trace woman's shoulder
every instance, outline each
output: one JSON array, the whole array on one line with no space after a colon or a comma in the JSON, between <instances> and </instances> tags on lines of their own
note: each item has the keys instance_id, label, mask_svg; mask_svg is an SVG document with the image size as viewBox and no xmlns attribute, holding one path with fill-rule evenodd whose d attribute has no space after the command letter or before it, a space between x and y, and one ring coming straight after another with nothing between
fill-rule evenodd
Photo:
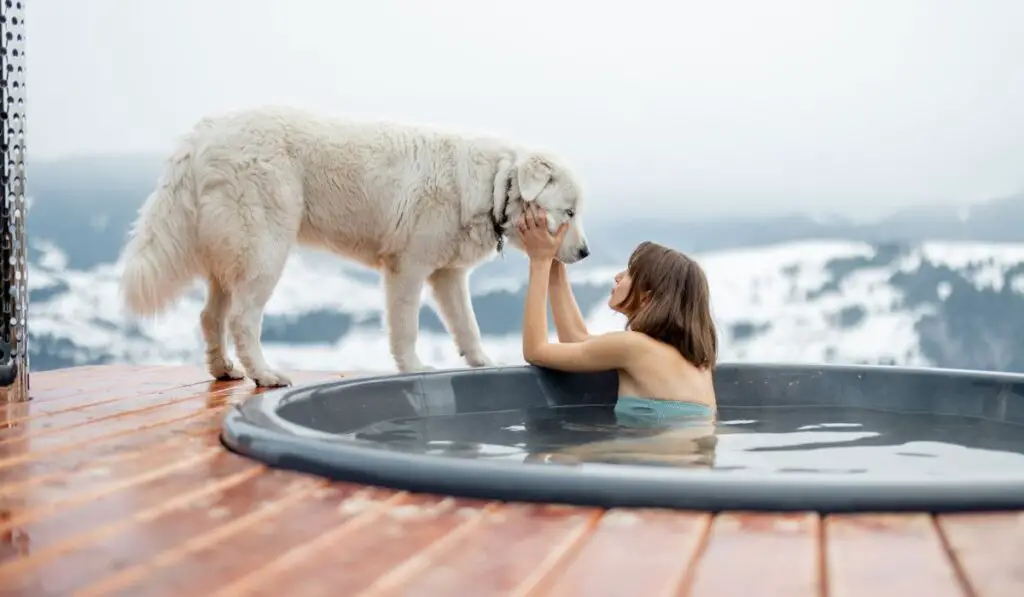
<instances>
[{"instance_id":1,"label":"woman's shoulder","mask_svg":"<svg viewBox=\"0 0 1024 597\"><path fill-rule=\"evenodd\" d=\"M706 370L693 363L684 356L676 346L639 332L630 332L637 335L632 340L639 347L645 348L649 358L653 358L666 362L670 362L676 369L704 374Z\"/></svg>"},{"instance_id":2,"label":"woman's shoulder","mask_svg":"<svg viewBox=\"0 0 1024 597\"><path fill-rule=\"evenodd\" d=\"M615 334L621 334L621 341L630 343L637 347L641 347L657 351L663 351L667 349L678 352L673 346L642 332L630 330L611 332Z\"/></svg>"},{"instance_id":3,"label":"woman's shoulder","mask_svg":"<svg viewBox=\"0 0 1024 597\"><path fill-rule=\"evenodd\" d=\"M628 366L639 359L643 360L649 358L652 352L659 350L653 342L657 342L645 334L628 330L607 332L593 335L581 345L585 351L595 351L604 354L615 354L621 366Z\"/></svg>"},{"instance_id":4,"label":"woman's shoulder","mask_svg":"<svg viewBox=\"0 0 1024 597\"><path fill-rule=\"evenodd\" d=\"M592 339L599 339L601 342L627 346L631 348L652 348L660 342L643 333L629 330L607 332L592 336Z\"/></svg>"}]
</instances>

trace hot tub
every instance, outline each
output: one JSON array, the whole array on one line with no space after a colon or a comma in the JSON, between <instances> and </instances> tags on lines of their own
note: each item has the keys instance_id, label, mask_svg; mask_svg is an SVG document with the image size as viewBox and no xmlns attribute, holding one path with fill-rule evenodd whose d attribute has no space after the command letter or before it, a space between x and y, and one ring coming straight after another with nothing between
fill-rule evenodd
<instances>
[{"instance_id":1,"label":"hot tub","mask_svg":"<svg viewBox=\"0 0 1024 597\"><path fill-rule=\"evenodd\" d=\"M1024 375L933 369L863 366L799 366L723 364L715 374L719 407L716 420L689 420L660 426L624 425L614 415L618 379L614 372L566 374L529 366L455 370L354 378L266 392L230 409L223 422L222 441L230 449L273 466L307 472L333 479L414 491L509 501L535 501L609 507L664 507L706 510L935 511L1024 509Z\"/></svg>"}]
</instances>

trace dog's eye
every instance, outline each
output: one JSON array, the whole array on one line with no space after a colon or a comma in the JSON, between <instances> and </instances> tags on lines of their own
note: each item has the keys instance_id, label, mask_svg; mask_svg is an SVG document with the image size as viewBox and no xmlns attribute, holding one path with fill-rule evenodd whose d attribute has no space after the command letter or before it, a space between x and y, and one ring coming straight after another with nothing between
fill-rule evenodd
<instances>
[{"instance_id":1,"label":"dog's eye","mask_svg":"<svg viewBox=\"0 0 1024 597\"><path fill-rule=\"evenodd\" d=\"M571 219L575 216L575 210L573 209L567 209L565 213L566 213L567 217Z\"/></svg>"}]
</instances>

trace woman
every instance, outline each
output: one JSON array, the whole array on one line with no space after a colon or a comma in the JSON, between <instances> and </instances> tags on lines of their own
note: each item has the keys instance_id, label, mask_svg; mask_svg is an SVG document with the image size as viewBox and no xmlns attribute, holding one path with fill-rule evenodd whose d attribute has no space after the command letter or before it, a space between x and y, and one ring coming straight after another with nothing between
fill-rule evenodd
<instances>
[{"instance_id":1,"label":"woman","mask_svg":"<svg viewBox=\"0 0 1024 597\"><path fill-rule=\"evenodd\" d=\"M627 317L626 331L590 336L571 291L564 265L553 259L569 225L563 225L555 235L550 234L543 210L531 205L516 225L522 245L530 260L528 288L524 311L523 358L532 365L565 371L596 371L616 369L619 375L619 399L616 406L617 418L636 424L654 424L681 417L714 417L716 402L712 376L717 358L716 330L710 312L710 291L701 266L681 253L648 241L640 244L631 255L626 269L617 275L608 306ZM559 343L548 343L546 303L549 291Z\"/></svg>"}]
</instances>

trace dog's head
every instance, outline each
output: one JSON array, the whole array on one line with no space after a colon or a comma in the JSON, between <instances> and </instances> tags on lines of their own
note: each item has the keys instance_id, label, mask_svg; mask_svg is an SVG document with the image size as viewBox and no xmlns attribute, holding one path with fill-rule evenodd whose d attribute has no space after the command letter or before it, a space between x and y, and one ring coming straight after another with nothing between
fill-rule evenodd
<instances>
[{"instance_id":1,"label":"dog's head","mask_svg":"<svg viewBox=\"0 0 1024 597\"><path fill-rule=\"evenodd\" d=\"M590 253L581 218L583 198L582 188L570 169L553 156L533 152L522 154L506 173L511 188L502 206L505 218L504 227L510 245L522 250L515 227L527 204L532 202L546 210L549 231L554 234L562 224L568 221L570 225L557 256L558 260L567 264L575 263L587 257Z\"/></svg>"}]
</instances>

